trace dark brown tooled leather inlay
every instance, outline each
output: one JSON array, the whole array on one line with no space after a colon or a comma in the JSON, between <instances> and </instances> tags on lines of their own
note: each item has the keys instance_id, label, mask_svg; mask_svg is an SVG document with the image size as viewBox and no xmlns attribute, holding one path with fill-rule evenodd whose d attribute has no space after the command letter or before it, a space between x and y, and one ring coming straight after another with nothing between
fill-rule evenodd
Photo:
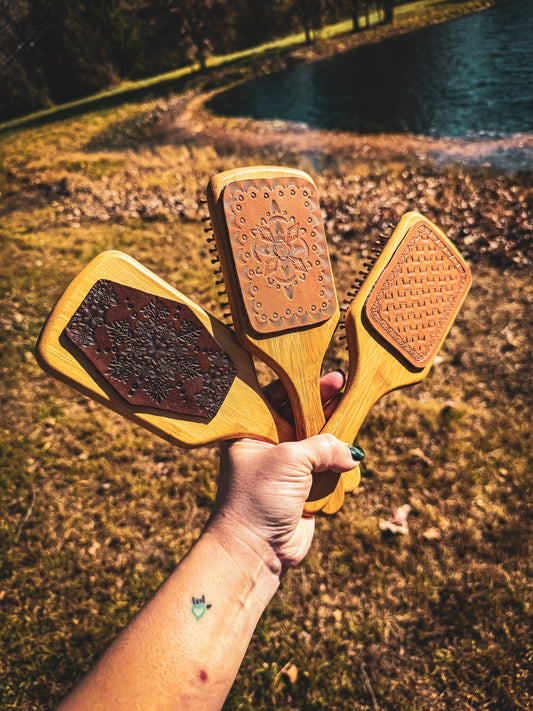
<instances>
[{"instance_id":1,"label":"dark brown tooled leather inlay","mask_svg":"<svg viewBox=\"0 0 533 711\"><path fill-rule=\"evenodd\" d=\"M303 178L285 177L266 180L262 179L236 181L225 188L223 198L226 221L235 268L249 324L255 333L264 334L311 325L327 320L336 311L336 298L318 198L315 187Z\"/></svg>"},{"instance_id":2,"label":"dark brown tooled leather inlay","mask_svg":"<svg viewBox=\"0 0 533 711\"><path fill-rule=\"evenodd\" d=\"M376 283L365 305L365 313L370 324L413 365L423 368L432 361L451 319L455 317L471 279L468 268L435 231L431 230L426 223L420 222L412 226L398 249Z\"/></svg>"},{"instance_id":3,"label":"dark brown tooled leather inlay","mask_svg":"<svg viewBox=\"0 0 533 711\"><path fill-rule=\"evenodd\" d=\"M188 306L173 300L157 296L107 280L99 280L91 289L65 328L66 336L91 362L105 379L124 400L131 404L211 419L216 415L236 376L236 370L231 360Z\"/></svg>"}]
</instances>

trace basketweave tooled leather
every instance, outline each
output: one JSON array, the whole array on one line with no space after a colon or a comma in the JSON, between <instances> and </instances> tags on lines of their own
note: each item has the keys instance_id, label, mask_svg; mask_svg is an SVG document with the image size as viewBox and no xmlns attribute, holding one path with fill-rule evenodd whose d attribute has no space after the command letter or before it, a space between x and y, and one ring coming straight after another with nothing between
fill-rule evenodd
<instances>
[{"instance_id":1,"label":"basketweave tooled leather","mask_svg":"<svg viewBox=\"0 0 533 711\"><path fill-rule=\"evenodd\" d=\"M412 365L422 368L429 364L437 352L448 325L460 307L464 295L470 284L470 272L458 254L434 231L420 221L412 226L389 263L378 279L364 307L369 324L391 344Z\"/></svg>"},{"instance_id":2,"label":"basketweave tooled leather","mask_svg":"<svg viewBox=\"0 0 533 711\"><path fill-rule=\"evenodd\" d=\"M233 182L224 188L223 203L233 262L249 326L256 334L266 334L318 324L328 319L336 311L336 298L317 192L313 184L302 178L288 176L266 180L252 179Z\"/></svg>"},{"instance_id":3,"label":"basketweave tooled leather","mask_svg":"<svg viewBox=\"0 0 533 711\"><path fill-rule=\"evenodd\" d=\"M119 395L130 404L210 419L216 415L234 381L236 369L231 360L188 306L170 299L152 295L133 288L103 279L95 283L65 328L65 335L90 361L98 371Z\"/></svg>"}]
</instances>

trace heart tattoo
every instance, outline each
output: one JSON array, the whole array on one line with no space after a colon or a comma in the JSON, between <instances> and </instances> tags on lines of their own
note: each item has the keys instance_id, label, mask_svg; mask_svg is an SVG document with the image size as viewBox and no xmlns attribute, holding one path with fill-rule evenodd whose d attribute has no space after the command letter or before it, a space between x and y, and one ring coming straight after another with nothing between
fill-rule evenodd
<instances>
[{"instance_id":1,"label":"heart tattoo","mask_svg":"<svg viewBox=\"0 0 533 711\"><path fill-rule=\"evenodd\" d=\"M200 598L196 598L192 597L192 613L198 621L205 614L207 610L211 608L212 604L206 604L205 599L205 594Z\"/></svg>"}]
</instances>

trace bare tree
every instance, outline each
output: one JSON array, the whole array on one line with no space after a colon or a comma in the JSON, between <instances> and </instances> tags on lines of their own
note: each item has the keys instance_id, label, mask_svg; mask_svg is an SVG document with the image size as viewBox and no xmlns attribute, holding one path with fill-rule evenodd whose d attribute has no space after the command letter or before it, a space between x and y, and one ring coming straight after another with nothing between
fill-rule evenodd
<instances>
[{"instance_id":1,"label":"bare tree","mask_svg":"<svg viewBox=\"0 0 533 711\"><path fill-rule=\"evenodd\" d=\"M393 23L394 7L394 0L383 0L384 6L384 23Z\"/></svg>"},{"instance_id":2,"label":"bare tree","mask_svg":"<svg viewBox=\"0 0 533 711\"><path fill-rule=\"evenodd\" d=\"M359 32L362 28L360 24L360 13L362 5L362 0L351 0L350 4L351 6L352 28L352 32L355 33Z\"/></svg>"}]
</instances>

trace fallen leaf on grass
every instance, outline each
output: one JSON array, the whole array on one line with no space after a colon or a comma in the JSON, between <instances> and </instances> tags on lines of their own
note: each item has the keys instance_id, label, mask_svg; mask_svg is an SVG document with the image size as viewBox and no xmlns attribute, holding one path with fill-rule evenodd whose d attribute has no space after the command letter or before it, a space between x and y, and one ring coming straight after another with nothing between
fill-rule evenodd
<instances>
[{"instance_id":1,"label":"fallen leaf on grass","mask_svg":"<svg viewBox=\"0 0 533 711\"><path fill-rule=\"evenodd\" d=\"M425 454L421 448L414 448L409 451L410 456L415 460L422 462L425 466L429 467L433 467L433 461Z\"/></svg>"},{"instance_id":2,"label":"fallen leaf on grass","mask_svg":"<svg viewBox=\"0 0 533 711\"><path fill-rule=\"evenodd\" d=\"M508 344L514 348L518 347L520 345L519 341L511 330L507 325L502 331L502 334L505 338Z\"/></svg>"},{"instance_id":3,"label":"fallen leaf on grass","mask_svg":"<svg viewBox=\"0 0 533 711\"><path fill-rule=\"evenodd\" d=\"M98 542L99 541L93 540L91 545L87 550L87 551L91 556L95 556L97 551L101 546L102 545Z\"/></svg>"},{"instance_id":4,"label":"fallen leaf on grass","mask_svg":"<svg viewBox=\"0 0 533 711\"><path fill-rule=\"evenodd\" d=\"M285 676L291 684L297 683L298 675L298 669L296 665L289 661L281 670L281 674Z\"/></svg>"},{"instance_id":5,"label":"fallen leaf on grass","mask_svg":"<svg viewBox=\"0 0 533 711\"><path fill-rule=\"evenodd\" d=\"M311 636L307 631L303 630L299 633L298 638L303 645L308 649L310 649L312 645L312 640Z\"/></svg>"},{"instance_id":6,"label":"fallen leaf on grass","mask_svg":"<svg viewBox=\"0 0 533 711\"><path fill-rule=\"evenodd\" d=\"M423 537L427 540L440 540L442 537L442 533L439 528L434 527L430 527L423 532Z\"/></svg>"},{"instance_id":7,"label":"fallen leaf on grass","mask_svg":"<svg viewBox=\"0 0 533 711\"><path fill-rule=\"evenodd\" d=\"M407 516L411 510L411 505L405 504L396 510L393 518L389 520L380 519L379 524L380 530L392 533L393 534L400 534L405 535L409 532L407 520Z\"/></svg>"}]
</instances>

